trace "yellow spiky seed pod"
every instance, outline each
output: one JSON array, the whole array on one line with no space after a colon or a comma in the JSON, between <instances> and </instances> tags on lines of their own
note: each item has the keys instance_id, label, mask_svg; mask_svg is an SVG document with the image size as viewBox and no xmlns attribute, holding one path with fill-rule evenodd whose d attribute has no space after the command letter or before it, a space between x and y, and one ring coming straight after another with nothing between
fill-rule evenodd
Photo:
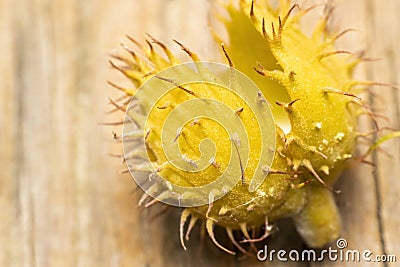
<instances>
[{"instance_id":1,"label":"yellow spiky seed pod","mask_svg":"<svg viewBox=\"0 0 400 267\"><path fill-rule=\"evenodd\" d=\"M215 199L209 193L207 205L195 205L184 209L181 219L181 240L184 248L183 236L186 220L191 217L188 232L197 220L203 220L208 234L217 246L229 253L235 253L219 245L213 234L213 226L218 225L224 227L233 244L242 252L246 252L233 237L233 230L241 230L247 242L258 242L268 237L272 221L284 217L292 217L298 231L309 246L320 247L338 237L340 229L340 218L334 201L332 185L340 173L355 156L355 148L357 144L357 117L364 112L372 113L359 97L356 86L365 83L352 80L352 70L362 59L334 49L334 42L343 33L327 33L325 29L327 21L325 17L321 18L311 37L303 33L298 22L308 11L282 0L276 9L267 1L257 1L241 0L239 9L231 3L224 6L230 18L222 19L229 36L228 45L221 50L231 66L250 77L262 92L261 97L278 106L272 112L276 123L272 126L267 113L264 121L255 119L255 112L241 97L214 84L198 83L183 86L164 76L169 67L175 66L174 73L181 72L188 76L194 75L188 66L181 67L180 62L166 46L149 35L146 47L142 47L147 59L143 60L131 49L124 47L133 58L117 58L125 62L124 66L113 65L131 80L136 89L116 87L136 100L129 105L113 103L118 108L126 112L126 119L134 122L138 129L124 130L124 141L142 139L144 146L139 150L131 145L124 147L125 158L131 171L147 171L161 176L167 183L167 188L173 185L199 187L214 181L230 166L231 154L237 151L241 166L243 154L224 128L214 121L203 117L185 121L181 128L164 131L163 127L173 122L165 123L176 108L188 101L196 99L214 99L230 108L244 125L248 141L247 164L236 173L235 182L224 195ZM202 157L201 142L205 139L216 140L216 152L208 166L200 171L188 171L188 168L199 169L194 159ZM169 136L179 145L180 155L187 164L187 169L176 168L165 151L167 146L162 137ZM272 128L273 158L268 162L262 162L260 147L265 146L265 139L259 130L259 124ZM147 194L140 200L140 204L149 206L157 201L163 201L171 197L171 192L160 188L158 183L144 189L157 199L145 203ZM154 97L143 88L150 83L154 87L157 79L170 84L172 88L166 94ZM208 65L200 65L200 58L181 43L175 41L189 56L198 68L200 75L208 76L210 70ZM263 182L254 190L249 190L250 179L260 166L268 166ZM253 240L248 233L249 228L265 225L265 234ZM147 158L151 164L141 164L131 159ZM154 44L160 47L166 57L157 53ZM188 199L196 196L188 194ZM143 109L148 110L144 117Z\"/></svg>"}]
</instances>

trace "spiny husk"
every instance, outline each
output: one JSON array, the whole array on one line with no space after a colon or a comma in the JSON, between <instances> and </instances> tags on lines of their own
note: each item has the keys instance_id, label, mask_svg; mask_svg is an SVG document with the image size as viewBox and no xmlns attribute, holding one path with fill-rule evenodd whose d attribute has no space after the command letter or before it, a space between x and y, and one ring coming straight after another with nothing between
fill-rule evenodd
<instances>
[{"instance_id":1,"label":"spiny husk","mask_svg":"<svg viewBox=\"0 0 400 267\"><path fill-rule=\"evenodd\" d=\"M248 180L238 184L222 198L207 205L184 209L181 222L181 238L183 247L184 222L191 217L188 233L198 219L205 221L207 231L214 242L228 253L234 253L220 246L213 235L213 226L218 225L226 228L228 236L239 250L243 250L233 237L232 230L241 230L249 243L259 241L267 237L271 228L269 224L280 217L292 217L299 232L310 247L321 247L338 236L340 229L340 219L333 197L335 190L331 187L338 175L355 156L358 135L357 117L365 111L370 111L357 95L359 82L352 79L352 70L362 59L343 51L336 51L333 44L340 34L326 32L327 17L322 17L310 37L303 33L298 22L309 11L282 0L277 8L271 6L268 0L255 2L242 0L238 9L231 3L223 5L229 16L221 20L227 31L229 38L225 53L236 68L249 76L259 87L269 102L277 104L273 111L276 121L276 151L271 170L264 182L255 192L248 192ZM200 95L218 99L235 110L245 105L235 97L206 86L189 88L193 94L177 89L161 99L150 116L147 124L149 131L146 137L147 151L160 170L162 176L177 184L198 186L209 182L219 175L226 165L229 142L229 138L224 138L224 131L211 121L204 120L184 128L178 139L182 151L191 158L199 157L198 143L205 138L219 140L215 163L201 173L186 173L169 166L160 144L160 124L176 105ZM116 86L128 96L134 95L137 89L158 71L181 63L166 46L149 35L147 45L139 48L145 56L139 56L132 50L124 46L130 56L116 57L124 63L123 67L111 64L132 81L134 88L129 89ZM252 114L244 109L240 116L249 130L251 153L244 177L250 177L257 163L259 135L252 121ZM265 225L265 234L257 239L250 239L247 229ZM194 62L201 60L198 56L180 43L175 41ZM290 125L290 131L284 130L285 124ZM164 55L160 55L155 47L159 47Z\"/></svg>"}]
</instances>

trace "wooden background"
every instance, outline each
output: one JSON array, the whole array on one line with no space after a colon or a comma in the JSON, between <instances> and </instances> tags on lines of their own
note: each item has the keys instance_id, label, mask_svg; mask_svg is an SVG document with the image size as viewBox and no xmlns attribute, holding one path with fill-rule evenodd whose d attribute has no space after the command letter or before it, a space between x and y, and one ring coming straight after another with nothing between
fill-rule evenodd
<instances>
[{"instance_id":1,"label":"wooden background","mask_svg":"<svg viewBox=\"0 0 400 267\"><path fill-rule=\"evenodd\" d=\"M119 147L111 142L113 128L98 126L99 122L116 119L104 113L109 107L107 97L117 95L105 82L110 80L124 84L124 79L109 67L106 54L126 40L123 34L129 34L143 41L143 33L148 32L170 45L175 37L207 59L215 59L215 45L208 33L208 13L215 3L211 1L185 0L0 0L0 266L134 266L147 267L172 266L267 266L268 264L226 255L214 247L208 240L204 241L202 252L198 252L198 230L193 233L188 252L183 251L178 242L178 226L179 212L172 210L157 219L151 219L157 213L157 209L148 211L135 207L140 194L134 192L135 185L128 175L118 175L123 166L119 160L108 156L109 152L119 152ZM368 249L377 254L395 254L400 262L400 213L399 204L400 148L399 139L386 142L383 148L393 156L375 154L372 159L378 167L361 166L353 168L344 175L337 186L343 190L338 199L343 218L343 237L347 239L349 249ZM400 54L399 50L400 34L399 20L400 0L334 0L336 7L332 23L343 29L347 27L360 30L344 37L338 46L355 51L365 48L368 56L382 60L362 65L358 70L358 77L390 83L399 84ZM374 87L373 91L380 96L373 101L374 108L390 118L392 127L400 129L399 91L383 87ZM277 248L304 247L290 225L281 227L281 232L270 240ZM324 262L320 263L290 263L289 266L367 266L362 264ZM373 263L368 266L399 266L395 264ZM318 9L309 15L318 16ZM284 265L275 261L271 266ZM307 4L325 2L316 0Z\"/></svg>"}]
</instances>

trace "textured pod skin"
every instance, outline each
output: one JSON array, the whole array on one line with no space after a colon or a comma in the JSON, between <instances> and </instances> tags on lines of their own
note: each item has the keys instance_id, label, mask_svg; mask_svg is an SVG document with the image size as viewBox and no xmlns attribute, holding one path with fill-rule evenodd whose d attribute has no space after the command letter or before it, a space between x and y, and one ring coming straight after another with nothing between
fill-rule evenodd
<instances>
[{"instance_id":1,"label":"textured pod skin","mask_svg":"<svg viewBox=\"0 0 400 267\"><path fill-rule=\"evenodd\" d=\"M243 183L239 183L225 196L209 205L184 209L181 222L181 236L183 246L183 228L187 219L191 216L191 225L198 219L205 221L207 231L215 243L227 252L234 253L217 244L212 229L216 224L226 228L228 234L235 246L242 250L232 236L232 230L241 230L248 241L259 241L268 236L269 223L281 217L292 217L299 232L310 247L321 247L339 236L340 228L340 218L333 198L334 190L331 186L350 159L356 156L354 151L357 143L357 119L360 114L368 110L356 95L359 82L352 80L352 70L361 60L335 50L333 44L340 34L330 34L325 30L327 19L322 17L310 38L301 31L298 21L308 12L283 0L276 9L267 1L255 1L241 0L239 9L232 4L224 6L230 17L222 20L229 37L226 53L237 69L248 75L259 87L270 103L276 102L273 112L276 120L276 151L271 170L264 182L255 192L249 192L247 185L258 159L258 144L260 136L255 127L251 111L243 109L239 115L249 131L251 155L246 169ZM202 172L197 174L183 172L170 167L163 152L160 139L160 124L177 105L199 95L217 99L235 110L244 106L238 98L208 86L188 87L193 95L178 89L160 99L150 116L147 125L146 145L152 161L158 166L161 175L176 184L198 186L213 181L226 166L229 140L224 137L224 131L213 122L205 119L185 126L177 139L184 154L191 158L200 157L199 144L204 137L219 141L215 162ZM140 87L147 79L159 71L180 63L166 46L149 36L148 47L143 47L148 63L126 47L132 58L121 58L126 64L121 67L113 65L130 79L136 88ZM265 233L260 239L251 240L246 229L265 225ZM199 61L198 56L177 42L193 61ZM127 95L134 95L137 90L117 87ZM154 44L159 46L166 56L161 56L155 49Z\"/></svg>"},{"instance_id":2,"label":"textured pod skin","mask_svg":"<svg viewBox=\"0 0 400 267\"><path fill-rule=\"evenodd\" d=\"M246 52L240 42L263 38L267 40L266 44L258 49L264 50L277 61L279 66L275 66L275 60L263 61L257 71L280 84L266 84L261 80L259 85L265 95L277 92L282 96L288 95L288 102L281 104L282 109L286 112L290 121L291 131L287 134L282 133L279 137L283 142L277 149L280 153L275 156L282 159L274 162L272 169L294 171L302 170L302 174L298 176L299 182L314 180L305 190L302 199L298 188L292 189L290 193L302 200L289 202L294 206L286 209L295 212L301 209L294 217L297 228L309 246L319 247L334 239L339 233L340 221L331 191L322 189L322 184L315 181L316 174L327 184L332 184L346 165L346 161L352 157L356 142L356 130L359 107L351 104L358 99L351 95L353 87L356 83L351 79L352 70L357 61L350 61L337 53L333 46L334 35L328 35L325 31L326 20L322 19L317 26L311 38L302 33L298 23L304 12L288 17L291 6L285 1L281 1L280 9L275 10L265 1L241 1L241 12L232 7L228 8L231 19L225 22L232 42L228 52L234 62L238 62ZM243 27L241 34L251 34L243 38L234 37L236 27L239 23ZM277 209L278 216L285 216L286 210L281 213ZM258 34L249 29L245 27L254 27ZM305 207L299 208L303 202ZM245 70L248 75L254 75ZM241 69L237 63L236 68Z\"/></svg>"}]
</instances>

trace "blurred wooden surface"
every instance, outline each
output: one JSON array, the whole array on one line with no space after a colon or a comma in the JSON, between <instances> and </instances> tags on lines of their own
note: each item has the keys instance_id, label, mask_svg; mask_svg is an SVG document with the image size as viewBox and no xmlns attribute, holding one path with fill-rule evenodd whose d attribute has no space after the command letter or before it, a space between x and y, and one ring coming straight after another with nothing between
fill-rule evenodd
<instances>
[{"instance_id":1,"label":"blurred wooden surface","mask_svg":"<svg viewBox=\"0 0 400 267\"><path fill-rule=\"evenodd\" d=\"M150 33L170 45L173 37L181 41L205 58L215 59L215 47L208 31L208 12L214 1L185 0L84 0L0 0L0 266L141 266L145 267L172 266L268 266L250 259L243 260L223 254L208 241L204 241L203 250L198 255L198 230L193 233L188 253L182 249L178 241L178 211L173 210L153 220L156 210L145 211L136 207L139 195L133 192L135 187L129 176L117 174L123 167L118 160L108 156L109 152L118 152L120 147L111 143L112 129L97 124L114 118L104 114L110 108L106 98L117 94L105 84L107 79L125 84L124 79L108 67L107 54L121 42L127 42L123 35L129 34L142 41L144 32ZM372 158L378 167L359 166L348 171L337 185L343 190L338 199L343 218L343 238L347 239L349 249L369 249L375 254L395 254L400 262L400 148L399 139L384 143L384 149L391 154L391 159L379 153ZM337 7L332 22L342 28L357 28L360 32L347 34L338 45L356 51L365 48L368 56L382 60L365 64L358 70L357 76L382 82L399 84L400 54L398 47L400 40L399 13L400 0L333 0ZM400 129L399 91L383 87L374 87L373 91L380 96L373 101L374 108L390 118L392 127ZM290 227L271 239L276 247L303 247L302 243ZM320 263L291 263L291 266L366 266L342 262L324 262ZM396 263L373 263L367 266L396 266ZM274 262L271 266L280 266L284 263ZM308 4L325 2L308 0Z\"/></svg>"}]
</instances>

